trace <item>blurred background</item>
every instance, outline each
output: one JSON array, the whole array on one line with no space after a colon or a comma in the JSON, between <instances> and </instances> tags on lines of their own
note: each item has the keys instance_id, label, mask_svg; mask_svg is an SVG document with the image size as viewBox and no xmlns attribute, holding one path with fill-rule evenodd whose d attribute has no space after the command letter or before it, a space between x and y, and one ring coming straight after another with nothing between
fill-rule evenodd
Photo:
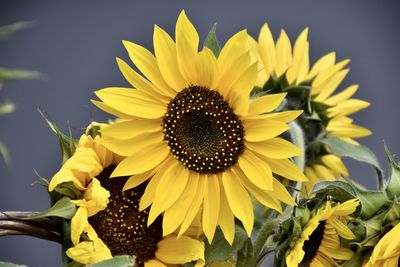
<instances>
[{"instance_id":1,"label":"blurred background","mask_svg":"<svg viewBox=\"0 0 400 267\"><path fill-rule=\"evenodd\" d=\"M158 24L172 35L179 11L185 9L203 41L212 25L217 22L217 36L222 44L230 36L245 27L255 37L264 22L268 22L276 40L281 28L285 29L293 41L304 27L310 27L310 51L312 62L330 51L336 51L338 60L351 58L350 71L341 88L354 83L360 83L360 88L356 97L371 102L371 107L353 116L356 123L369 128L375 134L360 141L375 152L386 170L386 165L382 143L384 139L393 152L400 152L399 124L397 116L400 112L399 101L400 92L398 87L400 51L398 47L400 42L400 35L398 30L400 5L398 1L338 1L305 0L301 1L184 1L120 1L112 3L108 1L37 1L1 0L0 5L0 26L19 21L35 21L34 28L19 32L9 40L0 42L0 67L34 69L47 75L45 80L9 81L0 92L0 99L9 98L17 104L17 110L12 114L0 117L0 138L8 147L11 159L10 167L0 160L0 210L42 210L48 208L49 202L45 189L40 186L31 186L35 181L34 168L44 177L51 178L60 166L60 155L56 138L37 111L38 107L48 113L64 132L70 124L75 137L79 137L82 128L88 125L91 120L104 121L110 117L95 108L88 100L95 97L92 91L110 86L128 86L115 64L115 57L128 58L120 41L125 39L138 43L152 50L153 25ZM29 266L48 267L61 266L61 249L58 244L27 237L5 237L0 239L0 261L8 261ZM352 177L372 190L376 183L372 167L346 159Z\"/></svg>"}]
</instances>

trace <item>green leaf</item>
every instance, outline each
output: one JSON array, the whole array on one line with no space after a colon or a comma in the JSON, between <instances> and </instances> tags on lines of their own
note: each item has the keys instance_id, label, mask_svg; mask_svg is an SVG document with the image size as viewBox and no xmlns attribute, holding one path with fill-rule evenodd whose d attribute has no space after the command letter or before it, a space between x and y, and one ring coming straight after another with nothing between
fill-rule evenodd
<instances>
[{"instance_id":1,"label":"green leaf","mask_svg":"<svg viewBox=\"0 0 400 267\"><path fill-rule=\"evenodd\" d=\"M0 104L0 115L3 115L11 113L15 111L16 109L16 108L15 104L9 101L6 101Z\"/></svg>"},{"instance_id":2,"label":"green leaf","mask_svg":"<svg viewBox=\"0 0 400 267\"><path fill-rule=\"evenodd\" d=\"M73 139L73 138L70 130L70 136L68 136L62 133L58 128L55 123L49 116L39 109L38 110L38 111L45 120L50 128L57 136L59 143L62 157L62 161L64 164L66 160L67 160L72 156L74 151L77 144L77 140Z\"/></svg>"},{"instance_id":3,"label":"green leaf","mask_svg":"<svg viewBox=\"0 0 400 267\"><path fill-rule=\"evenodd\" d=\"M249 238L248 237L243 247L238 251L237 256L237 262L236 267L242 267L255 266L254 257L253 245L251 239Z\"/></svg>"},{"instance_id":4,"label":"green leaf","mask_svg":"<svg viewBox=\"0 0 400 267\"><path fill-rule=\"evenodd\" d=\"M373 152L365 146L361 145L354 145L341 140L341 139L334 137L327 137L323 139L322 138L321 142L329 146L333 154L344 157L349 157L353 159L358 161L367 163L374 166L379 176L382 177L383 173L377 158Z\"/></svg>"},{"instance_id":5,"label":"green leaf","mask_svg":"<svg viewBox=\"0 0 400 267\"><path fill-rule=\"evenodd\" d=\"M235 225L235 238L232 246L227 242L220 228L217 228L213 241L211 246L207 241L205 247L205 258L207 263L226 261L234 254L241 249L248 238L246 233L242 227Z\"/></svg>"},{"instance_id":6,"label":"green leaf","mask_svg":"<svg viewBox=\"0 0 400 267\"><path fill-rule=\"evenodd\" d=\"M54 217L59 217L67 219L71 219L75 213L76 209L76 206L72 203L70 198L66 197L63 197L54 204L53 206L46 210L41 212L38 214L30 218L33 219L38 218L56 216Z\"/></svg>"},{"instance_id":7,"label":"green leaf","mask_svg":"<svg viewBox=\"0 0 400 267\"><path fill-rule=\"evenodd\" d=\"M394 160L394 159L386 144L384 142L384 146L385 152L389 161L391 170L389 178L385 190L390 197L396 196L400 196L400 164Z\"/></svg>"},{"instance_id":8,"label":"green leaf","mask_svg":"<svg viewBox=\"0 0 400 267\"><path fill-rule=\"evenodd\" d=\"M353 187L348 182L340 181L322 181L315 184L311 193L312 194L317 194L321 196L321 197L327 194L328 194L336 200L341 201L339 202L344 202L350 199L356 198L357 196L356 192Z\"/></svg>"},{"instance_id":9,"label":"green leaf","mask_svg":"<svg viewBox=\"0 0 400 267\"><path fill-rule=\"evenodd\" d=\"M0 267L27 267L26 265L22 265L6 262L4 262L0 261Z\"/></svg>"},{"instance_id":10,"label":"green leaf","mask_svg":"<svg viewBox=\"0 0 400 267\"><path fill-rule=\"evenodd\" d=\"M64 196L66 196L72 199L74 199L82 193L76 188L72 182L66 182L57 186L54 190L58 193Z\"/></svg>"},{"instance_id":11,"label":"green leaf","mask_svg":"<svg viewBox=\"0 0 400 267\"><path fill-rule=\"evenodd\" d=\"M121 255L123 256L118 256L114 257L111 259L105 260L101 262L89 265L86 267L131 267L135 265L135 257L126 255Z\"/></svg>"},{"instance_id":12,"label":"green leaf","mask_svg":"<svg viewBox=\"0 0 400 267\"><path fill-rule=\"evenodd\" d=\"M204 47L206 47L210 49L214 54L217 58L218 57L221 50L221 48L217 39L216 34L216 24L214 24L206 38L205 42L204 43Z\"/></svg>"},{"instance_id":13,"label":"green leaf","mask_svg":"<svg viewBox=\"0 0 400 267\"><path fill-rule=\"evenodd\" d=\"M10 69L0 68L0 81L12 80L31 79L44 79L45 77L42 73L35 71L16 69Z\"/></svg>"},{"instance_id":14,"label":"green leaf","mask_svg":"<svg viewBox=\"0 0 400 267\"><path fill-rule=\"evenodd\" d=\"M390 200L388 199L386 194L385 192L377 191L368 191L362 190L353 185L352 186L353 188L356 193L357 197L360 201L361 205L361 217L364 219L368 219L376 215L378 212L380 210L385 206L390 204Z\"/></svg>"},{"instance_id":15,"label":"green leaf","mask_svg":"<svg viewBox=\"0 0 400 267\"><path fill-rule=\"evenodd\" d=\"M18 31L30 28L34 25L34 22L26 21L22 21L24 22L19 22L4 26L0 27L0 40L2 40L6 39L10 37Z\"/></svg>"},{"instance_id":16,"label":"green leaf","mask_svg":"<svg viewBox=\"0 0 400 267\"><path fill-rule=\"evenodd\" d=\"M0 141L0 154L3 158L6 164L9 165L10 165L11 161L9 153L7 148L4 143Z\"/></svg>"}]
</instances>

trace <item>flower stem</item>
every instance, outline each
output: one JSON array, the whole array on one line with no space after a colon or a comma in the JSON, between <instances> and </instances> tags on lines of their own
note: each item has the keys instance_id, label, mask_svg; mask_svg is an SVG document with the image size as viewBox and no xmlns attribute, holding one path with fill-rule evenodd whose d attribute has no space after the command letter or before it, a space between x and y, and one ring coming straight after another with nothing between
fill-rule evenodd
<instances>
[{"instance_id":1,"label":"flower stem","mask_svg":"<svg viewBox=\"0 0 400 267\"><path fill-rule=\"evenodd\" d=\"M253 256L254 256L253 261L254 265L259 259L258 258L260 255L263 249L268 238L276 231L276 227L278 224L278 220L275 218L269 218L271 219L267 219L267 220L260 230L255 241L254 240L253 252Z\"/></svg>"},{"instance_id":2,"label":"flower stem","mask_svg":"<svg viewBox=\"0 0 400 267\"><path fill-rule=\"evenodd\" d=\"M290 128L289 130L291 137L292 141L303 153L300 155L295 157L294 160L295 163L299 168L302 172L304 172L305 164L305 140L304 133L302 129L299 125L299 124L294 121L293 121L289 124ZM301 189L302 182L297 182L296 185L295 189L293 192L293 197L296 201L296 199Z\"/></svg>"},{"instance_id":3,"label":"flower stem","mask_svg":"<svg viewBox=\"0 0 400 267\"><path fill-rule=\"evenodd\" d=\"M57 224L52 220L48 218L40 218L32 219L31 217L37 214L37 212L26 212L13 211L9 212L0 212L0 236L15 235L24 235L31 236L39 238L46 240L62 243L62 236L59 228Z\"/></svg>"}]
</instances>

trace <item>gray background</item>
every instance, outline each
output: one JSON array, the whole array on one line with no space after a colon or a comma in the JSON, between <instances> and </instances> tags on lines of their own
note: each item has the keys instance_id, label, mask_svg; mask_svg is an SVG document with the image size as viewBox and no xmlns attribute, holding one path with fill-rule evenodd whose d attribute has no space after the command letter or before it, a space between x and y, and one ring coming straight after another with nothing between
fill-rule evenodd
<instances>
[{"instance_id":1,"label":"gray background","mask_svg":"<svg viewBox=\"0 0 400 267\"><path fill-rule=\"evenodd\" d=\"M264 21L268 22L277 38L280 28L285 28L292 40L308 25L310 30L311 57L313 61L330 51L335 50L339 59L351 58L351 71L342 86L359 83L360 87L357 97L372 102L372 106L354 116L357 123L369 127L375 134L361 141L376 152L381 161L385 162L381 141L385 139L394 152L400 152L399 127L397 117L400 110L398 106L399 50L399 4L395 1L251 1L164 1L112 1L66 1L2 1L0 3L0 25L23 20L33 20L37 25L32 29L21 32L7 42L0 42L0 65L12 68L24 68L38 70L48 75L45 81L21 81L9 82L0 96L6 96L18 103L18 109L14 114L0 117L0 138L8 145L12 159L12 165L8 167L0 160L0 210L42 210L48 208L48 200L45 190L38 186L30 186L35 180L33 167L43 176L51 177L60 165L60 158L56 139L36 110L39 107L46 110L64 131L69 123L77 136L92 119L104 121L109 117L91 105L89 99L94 97L93 91L108 86L126 86L127 84L118 71L115 61L116 56L128 59L120 40L126 39L152 48L153 23L158 24L172 34L178 14L183 7L203 39L214 22L218 22L218 37L224 43L229 36L245 27L255 36ZM0 261L10 261L31 266L61 266L60 246L56 244L27 237L6 237L0 239ZM370 188L375 186L374 174L371 167L348 160L352 175L359 181Z\"/></svg>"}]
</instances>

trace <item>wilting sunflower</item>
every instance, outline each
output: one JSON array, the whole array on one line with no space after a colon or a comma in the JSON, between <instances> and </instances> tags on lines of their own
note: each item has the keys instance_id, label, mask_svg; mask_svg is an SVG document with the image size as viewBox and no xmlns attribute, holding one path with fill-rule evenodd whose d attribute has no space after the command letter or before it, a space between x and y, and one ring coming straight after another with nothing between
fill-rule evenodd
<instances>
[{"instance_id":1,"label":"wilting sunflower","mask_svg":"<svg viewBox=\"0 0 400 267\"><path fill-rule=\"evenodd\" d=\"M184 235L178 239L176 235L172 234L166 237L162 238L161 221L157 220L153 225L147 227L148 210L139 211L139 201L144 191L144 186L122 192L123 185L129 177L121 177L110 180L110 175L122 158L114 154L98 142L98 138L93 139L89 136L83 135L79 142L79 146L73 155L54 176L49 186L50 191L54 190L66 183L72 182L75 188L82 192L73 202L78 208L71 221L71 239L73 246L66 251L67 256L76 262L84 264L90 264L122 254L135 255L138 266L155 267L166 266L170 264L182 264L193 261L197 261L196 267L204 265L204 243ZM86 234L87 238L83 238L82 234Z\"/></svg>"},{"instance_id":2,"label":"wilting sunflower","mask_svg":"<svg viewBox=\"0 0 400 267\"><path fill-rule=\"evenodd\" d=\"M145 181L149 181L140 203L141 211L151 205L148 224L152 223L163 212L163 234L167 235L179 229L179 236L185 232L197 214L201 211L203 231L209 240L213 239L216 226L220 226L227 240L233 243L234 235L234 216L241 220L248 234L252 231L254 219L252 203L248 191L265 206L281 210L280 201L293 205L293 200L286 190L273 175L273 173L298 181L306 181L305 175L288 159L302 152L295 145L277 136L289 129L287 123L297 117L301 112L295 111L272 113L284 99L285 94L266 95L249 102L249 97L257 76L257 64L252 61L248 48L246 31L242 31L230 38L217 58L208 47L198 53L199 37L197 32L182 10L176 25L175 41L157 25L154 30L154 44L155 56L141 45L123 41L131 59L144 76L140 75L122 60L116 59L122 74L134 88L106 88L95 93L103 102L93 101L99 108L123 119L103 129L101 133L104 145L114 152L127 157L114 170L112 177L133 175L125 185L125 189L136 187Z\"/></svg>"},{"instance_id":3,"label":"wilting sunflower","mask_svg":"<svg viewBox=\"0 0 400 267\"><path fill-rule=\"evenodd\" d=\"M371 105L365 101L351 98L358 89L358 85L352 85L337 94L332 95L350 70L345 68L350 61L347 59L336 63L336 56L334 52L327 54L320 59L310 68L309 56L308 27L299 35L293 47L286 33L282 30L278 39L275 43L269 27L266 23L261 29L257 42L253 38L249 37L249 43L253 57L258 59L259 74L257 78L257 86L262 88L271 81L281 82L280 87L283 92L287 88L300 85L304 87L309 87L311 99L315 106L322 106L327 107L321 115L326 121L325 130L328 135L336 137L353 144L359 144L353 139L367 136L371 134L369 130L360 126L353 124L353 120L347 116ZM316 179L333 180L341 176L348 176L348 172L340 157L332 155L325 146L320 153L305 170L306 175L310 182L306 184L307 192L311 189Z\"/></svg>"},{"instance_id":4,"label":"wilting sunflower","mask_svg":"<svg viewBox=\"0 0 400 267\"><path fill-rule=\"evenodd\" d=\"M368 261L363 267L395 267L399 266L400 260L399 262L400 254L400 238L399 240L400 232L400 224L397 224L379 240L373 251L371 256Z\"/></svg>"},{"instance_id":5,"label":"wilting sunflower","mask_svg":"<svg viewBox=\"0 0 400 267\"><path fill-rule=\"evenodd\" d=\"M340 237L351 240L355 238L354 233L346 226L347 217L353 213L359 204L359 200L353 199L343 203L339 203L333 206L331 202L327 200L325 207L318 209L302 230L301 235L295 240L286 254L286 266L293 267L299 266L304 267L322 267L337 266L336 260L348 260L355 254L349 249L341 247Z\"/></svg>"}]
</instances>

